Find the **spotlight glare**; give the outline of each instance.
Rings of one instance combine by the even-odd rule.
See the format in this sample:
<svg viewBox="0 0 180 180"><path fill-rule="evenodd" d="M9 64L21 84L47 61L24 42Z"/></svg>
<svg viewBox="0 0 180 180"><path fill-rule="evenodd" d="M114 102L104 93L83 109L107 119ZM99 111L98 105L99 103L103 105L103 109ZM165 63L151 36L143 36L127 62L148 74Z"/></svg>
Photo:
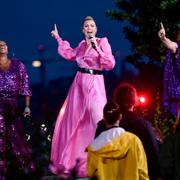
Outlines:
<svg viewBox="0 0 180 180"><path fill-rule="evenodd" d="M139 97L140 103L145 103L146 100L145 97L141 96L140 99Z"/></svg>
<svg viewBox="0 0 180 180"><path fill-rule="evenodd" d="M35 60L32 62L32 66L35 67L40 67L41 65L41 61L37 60Z"/></svg>

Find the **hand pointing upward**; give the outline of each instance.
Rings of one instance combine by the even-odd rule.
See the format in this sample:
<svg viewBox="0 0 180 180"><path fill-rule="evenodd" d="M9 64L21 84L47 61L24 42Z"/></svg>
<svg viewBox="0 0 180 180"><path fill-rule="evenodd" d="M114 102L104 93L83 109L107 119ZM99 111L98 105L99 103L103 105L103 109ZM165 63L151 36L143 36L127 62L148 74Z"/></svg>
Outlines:
<svg viewBox="0 0 180 180"><path fill-rule="evenodd" d="M54 30L51 31L51 35L54 37L55 37L59 36L58 30L56 24L54 24Z"/></svg>
<svg viewBox="0 0 180 180"><path fill-rule="evenodd" d="M161 21L160 25L160 29L158 33L158 35L160 39L164 39L166 35L166 33L163 25Z"/></svg>

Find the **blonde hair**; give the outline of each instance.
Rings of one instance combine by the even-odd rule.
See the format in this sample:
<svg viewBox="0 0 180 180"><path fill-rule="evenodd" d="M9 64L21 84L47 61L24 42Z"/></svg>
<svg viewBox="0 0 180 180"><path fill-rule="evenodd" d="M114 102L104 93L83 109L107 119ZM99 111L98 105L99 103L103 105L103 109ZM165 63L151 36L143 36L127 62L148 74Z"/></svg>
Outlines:
<svg viewBox="0 0 180 180"><path fill-rule="evenodd" d="M84 22L89 20L93 20L94 21L93 17L89 16L87 16L84 18Z"/></svg>

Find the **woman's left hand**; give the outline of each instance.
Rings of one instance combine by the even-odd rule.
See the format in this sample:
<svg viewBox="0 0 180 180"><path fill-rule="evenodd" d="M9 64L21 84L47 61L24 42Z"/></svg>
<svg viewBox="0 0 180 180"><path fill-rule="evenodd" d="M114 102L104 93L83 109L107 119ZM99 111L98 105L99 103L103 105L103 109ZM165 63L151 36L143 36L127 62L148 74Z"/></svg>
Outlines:
<svg viewBox="0 0 180 180"><path fill-rule="evenodd" d="M97 44L96 37L92 37L90 40L93 45L94 43L94 48L98 47L97 46Z"/></svg>
<svg viewBox="0 0 180 180"><path fill-rule="evenodd" d="M31 115L31 111L29 107L25 107L23 115L24 115L24 117L30 116Z"/></svg>

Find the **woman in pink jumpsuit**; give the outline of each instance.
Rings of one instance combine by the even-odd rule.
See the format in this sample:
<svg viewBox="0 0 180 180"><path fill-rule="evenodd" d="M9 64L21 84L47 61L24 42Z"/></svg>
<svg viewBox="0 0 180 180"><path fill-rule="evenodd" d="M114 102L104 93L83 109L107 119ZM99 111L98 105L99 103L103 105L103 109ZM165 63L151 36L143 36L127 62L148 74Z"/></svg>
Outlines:
<svg viewBox="0 0 180 180"><path fill-rule="evenodd" d="M86 177L86 169L87 153L85 152L86 148L91 142L93 140L97 125L97 122L103 118L103 108L107 101L103 75L102 74L102 70L109 70L113 69L115 62L114 56L112 54L111 48L106 37L102 38L98 38L95 36L97 31L96 23L92 17L89 16L85 18L82 30L85 36L85 40L82 40L75 49L71 48L70 44L59 36L56 24L53 31L51 32L53 37L58 41L58 53L64 58L70 61L76 61L79 68L78 71L70 88L66 99L58 115L53 135L51 153L51 164L50 168L52 172L58 175L69 175L70 171L75 167L77 177Z"/></svg>

